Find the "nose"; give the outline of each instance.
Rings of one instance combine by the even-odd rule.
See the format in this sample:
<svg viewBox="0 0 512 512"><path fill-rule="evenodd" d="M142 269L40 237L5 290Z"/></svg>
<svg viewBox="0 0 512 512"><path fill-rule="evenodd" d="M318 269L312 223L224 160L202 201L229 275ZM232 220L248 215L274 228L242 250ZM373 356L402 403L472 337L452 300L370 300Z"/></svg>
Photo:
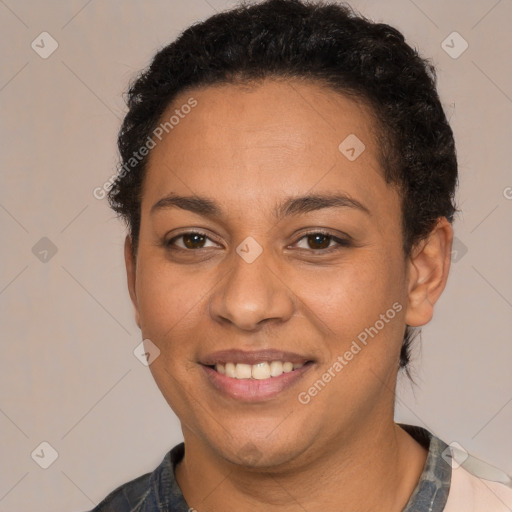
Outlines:
<svg viewBox="0 0 512 512"><path fill-rule="evenodd" d="M277 270L273 269L271 254L264 250L254 261L250 262L234 252L229 263L232 268L216 288L210 300L209 305L210 314L215 321L222 323L229 323L245 331L257 330L271 321L281 323L286 321L293 316L295 309L295 302L293 293Z"/></svg>

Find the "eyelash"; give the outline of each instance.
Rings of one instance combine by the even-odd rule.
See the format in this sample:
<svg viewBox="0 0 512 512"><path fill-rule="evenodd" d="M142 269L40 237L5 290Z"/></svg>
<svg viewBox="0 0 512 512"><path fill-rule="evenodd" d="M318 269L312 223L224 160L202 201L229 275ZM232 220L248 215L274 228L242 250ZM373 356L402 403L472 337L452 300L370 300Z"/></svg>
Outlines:
<svg viewBox="0 0 512 512"><path fill-rule="evenodd" d="M334 242L338 245L320 249L307 249L301 248L300 250L316 253L329 253L344 248L350 247L352 244L348 238L339 238L326 231L318 230L305 233L293 243L296 244L309 236L316 235L320 235L330 239L329 243ZM198 231L188 231L190 232L185 232L170 239L164 243L165 248L169 250L179 250L187 252L200 251L201 247L194 249L179 247L174 246L174 242L182 238L187 235L198 235L204 237L209 240L215 242L206 233Z"/></svg>

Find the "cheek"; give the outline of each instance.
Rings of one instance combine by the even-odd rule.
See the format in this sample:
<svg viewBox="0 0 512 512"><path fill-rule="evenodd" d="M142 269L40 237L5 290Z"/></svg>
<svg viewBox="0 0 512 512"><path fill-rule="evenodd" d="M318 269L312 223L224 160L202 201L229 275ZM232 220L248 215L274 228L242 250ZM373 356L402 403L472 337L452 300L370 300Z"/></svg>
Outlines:
<svg viewBox="0 0 512 512"><path fill-rule="evenodd" d="M201 312L204 308L205 293L209 286L202 279L178 270L162 259L148 257L140 260L140 271L137 276L138 298L142 335L144 339L150 339L160 350L159 355L150 366L150 370L157 385L170 406L184 421L190 413L187 403L197 401L199 398L192 384L199 378L195 373L198 369L193 357L196 338L201 330L200 320Z"/></svg>
<svg viewBox="0 0 512 512"><path fill-rule="evenodd" d="M306 304L334 335L343 340L355 335L366 327L372 325L379 319L379 315L385 313L397 301L403 303L404 282L402 277L403 268L399 258L392 258L385 250L375 251L361 252L335 268L299 273L291 280L296 284L292 287Z"/></svg>
<svg viewBox="0 0 512 512"><path fill-rule="evenodd" d="M152 339L163 341L173 336L173 333L180 331L194 316L201 303L203 297L210 286L193 274L189 275L172 267L164 262L158 261L153 257L146 260L141 260L137 276L138 302L143 336Z"/></svg>
<svg viewBox="0 0 512 512"><path fill-rule="evenodd" d="M319 373L304 382L301 390L313 399L311 403L319 415L323 411L338 411L341 418L370 415L372 409L381 397L391 400L388 389L394 389L390 378L396 368L403 337L405 306L403 296L402 264L398 256L396 260L369 254L344 268L340 267L328 275L320 273L313 279L304 280L302 290L312 289L306 285L315 282L314 293L304 294L304 301L318 324L323 326L326 335L324 339L327 357L321 361Z"/></svg>

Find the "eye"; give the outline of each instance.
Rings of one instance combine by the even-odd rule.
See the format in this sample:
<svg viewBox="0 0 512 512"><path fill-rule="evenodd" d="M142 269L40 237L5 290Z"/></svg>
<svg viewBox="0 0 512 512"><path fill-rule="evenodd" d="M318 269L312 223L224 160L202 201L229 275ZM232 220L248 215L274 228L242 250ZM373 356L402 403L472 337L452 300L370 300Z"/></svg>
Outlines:
<svg viewBox="0 0 512 512"><path fill-rule="evenodd" d="M335 250L341 247L347 247L351 245L350 241L347 239L343 239L326 232L311 232L300 238L296 243L300 249L320 250L325 252L331 252L330 248ZM329 249L329 251L324 250Z"/></svg>
<svg viewBox="0 0 512 512"><path fill-rule="evenodd" d="M187 232L174 237L167 241L166 244L167 247L171 247L175 246L181 249L188 250L200 249L217 246L206 234L198 232ZM208 241L212 243L212 245L207 245Z"/></svg>

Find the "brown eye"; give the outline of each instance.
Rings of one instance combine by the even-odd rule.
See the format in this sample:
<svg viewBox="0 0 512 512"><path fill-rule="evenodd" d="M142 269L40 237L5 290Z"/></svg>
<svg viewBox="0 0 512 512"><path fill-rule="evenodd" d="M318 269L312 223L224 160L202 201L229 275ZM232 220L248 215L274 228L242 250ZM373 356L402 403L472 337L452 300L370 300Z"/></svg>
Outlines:
<svg viewBox="0 0 512 512"><path fill-rule="evenodd" d="M189 249L194 249L203 247L205 242L206 238L205 236L198 233L191 233L183 235L183 242L185 246Z"/></svg>
<svg viewBox="0 0 512 512"><path fill-rule="evenodd" d="M207 249L216 245L206 234L197 232L187 232L175 237L174 237L165 243L166 247L170 249L175 249L175 248L187 250L196 250L205 248Z"/></svg>
<svg viewBox="0 0 512 512"><path fill-rule="evenodd" d="M329 247L332 237L319 233L317 234L311 234L307 236L308 245L312 249L323 249Z"/></svg>
<svg viewBox="0 0 512 512"><path fill-rule="evenodd" d="M312 232L304 235L296 242L297 248L308 250L319 250L326 253L343 248L350 247L351 243L350 239L346 239L340 238L328 233L318 232Z"/></svg>

